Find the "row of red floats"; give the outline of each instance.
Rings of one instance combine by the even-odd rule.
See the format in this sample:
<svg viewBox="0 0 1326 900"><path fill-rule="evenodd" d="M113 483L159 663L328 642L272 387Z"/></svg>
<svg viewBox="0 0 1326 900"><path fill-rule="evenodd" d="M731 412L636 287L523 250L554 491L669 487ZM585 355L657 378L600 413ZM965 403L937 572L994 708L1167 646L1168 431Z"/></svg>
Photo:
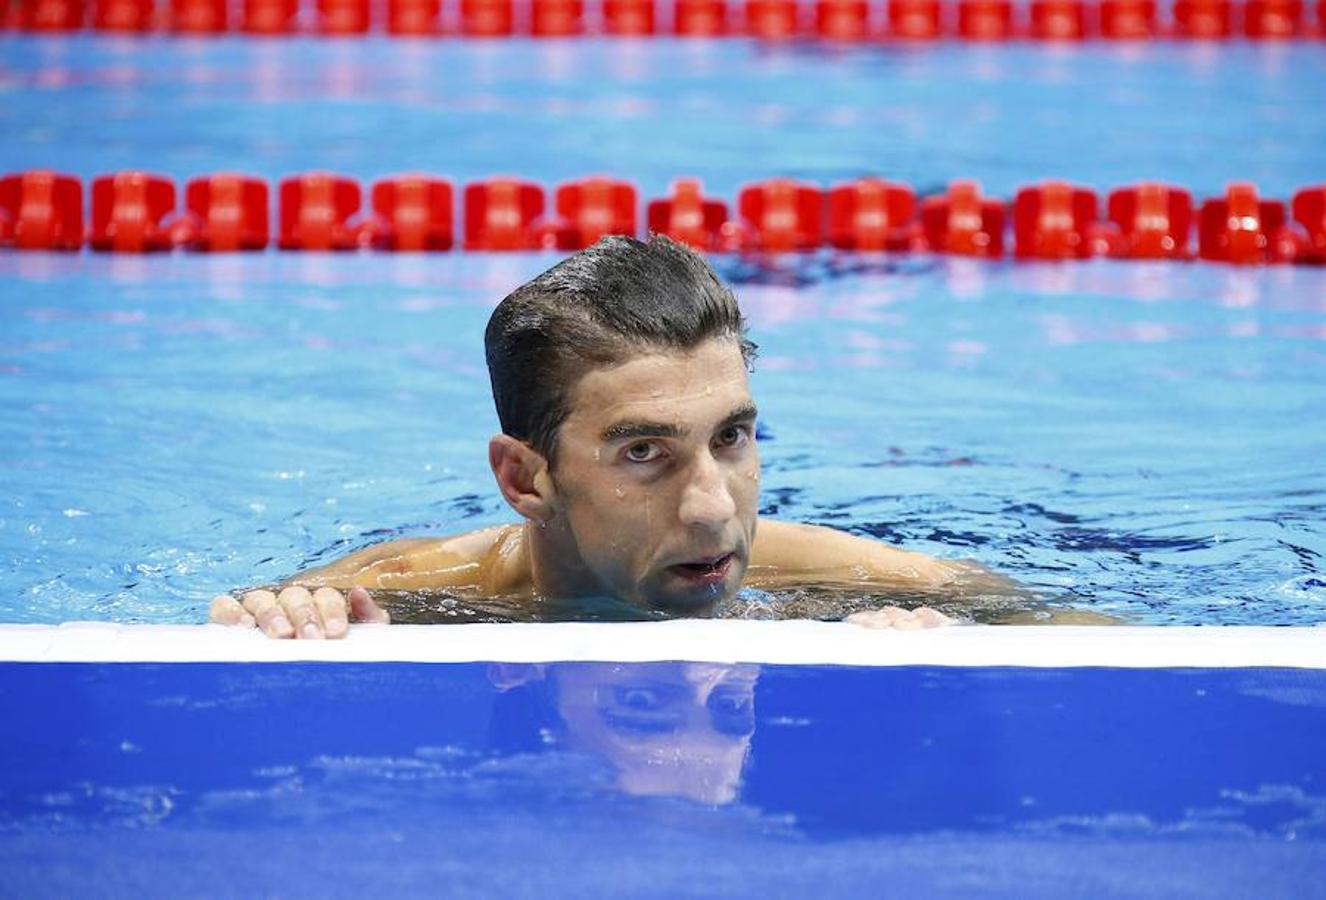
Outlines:
<svg viewBox="0 0 1326 900"><path fill-rule="evenodd" d="M1317 0L1316 23L1309 22L1304 0L1174 0L1169 22L1161 23L1156 0L1030 0L1025 9L1009 0L885 0L877 16L866 0L749 0L731 9L725 0L673 0L668 23L661 22L656 0L603 0L595 32L625 36L667 33L689 36L747 35L770 40L809 36L851 41L881 39L930 40L953 35L967 40L998 41L1019 37L1047 40L1141 39L1165 36L1220 40L1241 34L1257 39L1292 38L1326 33L1326 0ZM98 31L141 32L160 26L187 34L223 33L232 27L254 34L287 34L299 31L299 0L237 0L238 21L233 23L229 0L163 0L167 5L159 11L152 0L86 0L36 0L20 0L0 22L27 31L70 31L82 28L87 19ZM523 0L518 9L515 0L460 0L457 21L445 29L466 36L572 36L590 32L584 0ZM367 34L376 17L394 35L434 35L442 33L442 0L385 0L385 10L375 11L370 0L316 0L316 33L339 35Z"/></svg>
<svg viewBox="0 0 1326 900"><path fill-rule="evenodd" d="M676 180L670 196L647 202L645 227L710 252L803 252L826 246L848 251L935 252L974 257L1001 257L1011 229L1014 257L1029 259L1081 259L1103 256L1134 259L1191 259L1190 236L1196 227L1198 258L1237 263L1326 262L1326 184L1297 191L1290 204L1261 198L1252 184L1232 184L1223 195L1195 205L1188 190L1161 184L1141 184L1111 191L1102 207L1095 191L1057 181L1021 188L1011 203L983 196L975 181L954 181L943 194L918 199L911 187L875 178L866 178L825 189L790 179L770 179L741 188L733 218L725 201L705 196L697 179ZM271 244L268 184L257 178L226 174L195 178L185 186L184 211L177 211L176 186L167 178L132 171L99 177L91 183L91 229L84 229L83 188L78 178L34 170L0 179L0 246L31 250L76 250L86 243L96 250L133 253L185 248L201 251L261 250ZM361 187L353 179L313 172L280 182L277 246L288 250L348 250L365 247L403 251L448 250L456 241L452 184L423 174L379 180L371 189L371 210L361 215ZM539 184L515 179L493 179L464 186L462 247L470 251L578 250L609 234L639 234L637 189L628 181L593 177L556 187L552 215L545 215L545 192Z"/></svg>

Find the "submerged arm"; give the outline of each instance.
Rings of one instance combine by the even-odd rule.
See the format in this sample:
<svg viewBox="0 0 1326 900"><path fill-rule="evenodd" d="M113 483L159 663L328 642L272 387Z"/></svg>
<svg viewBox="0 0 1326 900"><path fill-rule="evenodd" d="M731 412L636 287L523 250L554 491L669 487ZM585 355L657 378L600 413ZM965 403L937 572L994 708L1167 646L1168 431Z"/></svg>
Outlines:
<svg viewBox="0 0 1326 900"><path fill-rule="evenodd" d="M879 588L922 596L928 604L943 602L946 607L982 597L1000 597L1006 606L985 620L1002 624L1123 624L1114 617L1087 611L1052 607L1042 598L1015 581L969 561L943 560L893 547L885 543L822 526L762 520L757 531L747 583L754 587L769 589L816 586L857 590Z"/></svg>

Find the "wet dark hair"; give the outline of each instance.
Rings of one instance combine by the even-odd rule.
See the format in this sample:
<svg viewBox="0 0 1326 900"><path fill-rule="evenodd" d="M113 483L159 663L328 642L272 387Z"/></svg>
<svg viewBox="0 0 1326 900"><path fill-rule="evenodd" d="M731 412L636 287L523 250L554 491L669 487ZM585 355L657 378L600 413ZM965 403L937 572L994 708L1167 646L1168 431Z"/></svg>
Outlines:
<svg viewBox="0 0 1326 900"><path fill-rule="evenodd" d="M667 237L655 235L647 243L624 236L606 236L591 247L568 258L507 295L492 314L485 333L485 352L502 432L529 444L554 465L557 433L570 412L570 393L581 378L593 369L621 364L645 351L688 351L713 338L729 338L737 343L749 368L757 348L746 338L746 325L734 296L701 255Z"/></svg>

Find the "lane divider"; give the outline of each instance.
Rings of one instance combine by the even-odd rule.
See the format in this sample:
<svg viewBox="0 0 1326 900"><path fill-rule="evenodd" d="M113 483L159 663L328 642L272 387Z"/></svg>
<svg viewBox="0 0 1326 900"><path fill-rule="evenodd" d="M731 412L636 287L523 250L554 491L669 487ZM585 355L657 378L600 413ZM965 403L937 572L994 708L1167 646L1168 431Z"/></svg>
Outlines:
<svg viewBox="0 0 1326 900"><path fill-rule="evenodd" d="M918 198L911 186L868 177L829 187L780 177L743 185L733 210L723 199L706 196L698 179L680 178L668 195L644 203L644 231L665 234L710 253L801 253L826 247L849 252L928 252L971 257L1058 260L1090 258L1204 260L1243 264L1326 264L1326 184L1300 189L1289 202L1261 197L1253 184L1237 183L1199 203L1182 187L1149 182L1116 188L1103 199L1091 188L1052 180L1020 188L1011 201L984 196L975 180L953 181L943 193ZM258 251L271 246L293 251L448 251L458 242L465 251L579 250L608 234L641 235L639 190L630 181L596 176L557 185L550 210L544 188L533 181L497 177L464 185L460 205L464 224L458 236L453 184L433 175L413 174L382 179L371 186L369 209L362 209L364 191L355 179L317 171L283 179L277 187L276 233L271 232L271 189L261 178L219 173L189 180L178 208L176 183L165 177L132 170L93 178L89 224L85 229L83 186L78 177L36 170L0 177L0 248L75 251L86 245L99 252L142 253L182 249L206 252Z"/></svg>
<svg viewBox="0 0 1326 900"><path fill-rule="evenodd" d="M584 0L455 0L444 9L442 0L311 0L311 6L301 11L300 0L237 0L234 12L226 0L97 0L19 0L0 9L0 26L30 32L72 32L88 26L101 32L138 33L153 31L195 35L237 32L258 35L316 34L351 37L381 30L391 35L484 37L563 37L596 34L615 36L752 37L769 41L812 38L849 42L893 41L922 42L951 38L982 43L1018 39L1050 41L1178 39L1216 41L1242 36L1252 40L1278 40L1326 36L1326 0L1316 0L1315 21L1309 19L1306 0L1174 0L1167 20L1161 20L1156 0L1029 0L1025 7L1010 0L721 0L603 0L587 10Z"/></svg>

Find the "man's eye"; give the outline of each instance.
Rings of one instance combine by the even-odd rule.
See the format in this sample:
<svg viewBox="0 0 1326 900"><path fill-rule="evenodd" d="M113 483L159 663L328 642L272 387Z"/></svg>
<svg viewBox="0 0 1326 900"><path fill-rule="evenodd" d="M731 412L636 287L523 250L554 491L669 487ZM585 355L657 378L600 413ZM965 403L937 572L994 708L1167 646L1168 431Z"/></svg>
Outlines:
<svg viewBox="0 0 1326 900"><path fill-rule="evenodd" d="M729 447L739 446L745 443L749 436L748 428L742 426L730 426L718 434L718 442L720 446Z"/></svg>
<svg viewBox="0 0 1326 900"><path fill-rule="evenodd" d="M630 446L626 449L625 454L626 458L632 462L640 463L653 461L661 455L661 450L658 445L652 442L642 442Z"/></svg>

